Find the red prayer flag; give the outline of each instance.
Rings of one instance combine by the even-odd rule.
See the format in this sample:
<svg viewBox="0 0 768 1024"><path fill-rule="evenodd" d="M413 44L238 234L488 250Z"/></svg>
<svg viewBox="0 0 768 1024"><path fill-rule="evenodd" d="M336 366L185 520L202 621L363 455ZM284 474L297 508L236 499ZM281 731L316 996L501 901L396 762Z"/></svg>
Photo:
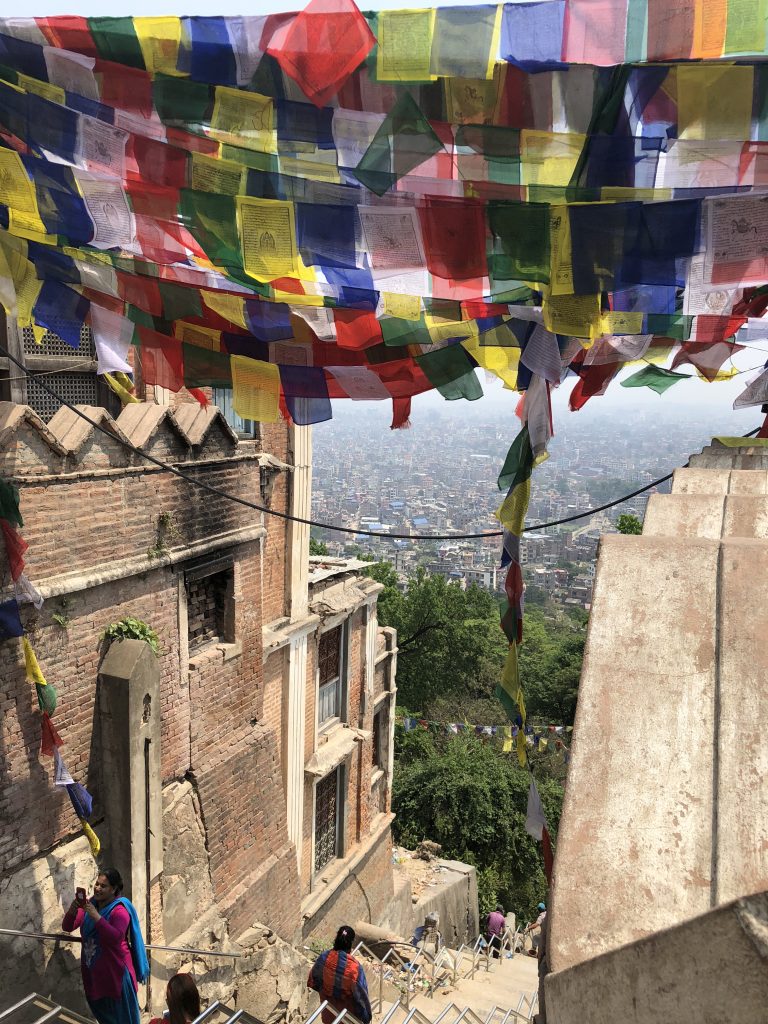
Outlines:
<svg viewBox="0 0 768 1024"><path fill-rule="evenodd" d="M470 199L458 199L427 197L425 207L419 211L425 243L427 266L431 274L445 279L460 280L470 278L483 278L487 275L486 256L486 228L484 204Z"/></svg>
<svg viewBox="0 0 768 1024"><path fill-rule="evenodd" d="M369 54L376 41L366 21L353 0L312 0L286 27L274 32L266 52L276 59L285 73L295 80L307 97L318 107L324 106Z"/></svg>
<svg viewBox="0 0 768 1024"><path fill-rule="evenodd" d="M391 425L391 430L400 429L406 429L410 427L411 397L397 397L393 399L393 417Z"/></svg>
<svg viewBox="0 0 768 1024"><path fill-rule="evenodd" d="M707 342L690 341L682 343L671 365L672 370L683 364L688 363L694 366L708 381L714 381L722 365L737 352L743 350L744 346L725 341Z"/></svg>
<svg viewBox="0 0 768 1024"><path fill-rule="evenodd" d="M53 724L47 712L43 712L42 717L41 742L41 753L47 756L54 757L54 748L62 746L63 742Z"/></svg>
<svg viewBox="0 0 768 1024"><path fill-rule="evenodd" d="M165 336L148 328L138 327L137 332L141 341L141 373L144 383L162 387L177 393L184 385L182 344L179 340Z"/></svg>
<svg viewBox="0 0 768 1024"><path fill-rule="evenodd" d="M350 309L342 309L338 308L333 310L337 334L337 343L339 347L358 350L365 349L383 342L380 323L373 312Z"/></svg>
<svg viewBox="0 0 768 1024"><path fill-rule="evenodd" d="M25 563L23 556L29 546L13 525L7 519L0 519L0 527L3 533L7 557L12 577L14 582L18 580L24 568Z"/></svg>
<svg viewBox="0 0 768 1024"><path fill-rule="evenodd" d="M38 16L35 20L52 47L73 51L91 57L97 57L98 53L86 18L77 16L59 16L51 18Z"/></svg>

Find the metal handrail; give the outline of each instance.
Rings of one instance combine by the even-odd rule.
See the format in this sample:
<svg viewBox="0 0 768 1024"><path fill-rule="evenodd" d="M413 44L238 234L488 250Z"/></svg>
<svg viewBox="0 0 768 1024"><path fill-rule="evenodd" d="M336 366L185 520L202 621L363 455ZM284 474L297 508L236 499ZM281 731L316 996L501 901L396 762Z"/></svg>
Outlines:
<svg viewBox="0 0 768 1024"><path fill-rule="evenodd" d="M82 938L68 933L54 933L34 932L0 928L0 935L35 939L39 941L48 941L82 943ZM244 957L243 953L212 950L205 950L183 947L164 946L153 944L148 944L144 947L150 951L161 951L185 953L209 956L223 957L235 959Z"/></svg>

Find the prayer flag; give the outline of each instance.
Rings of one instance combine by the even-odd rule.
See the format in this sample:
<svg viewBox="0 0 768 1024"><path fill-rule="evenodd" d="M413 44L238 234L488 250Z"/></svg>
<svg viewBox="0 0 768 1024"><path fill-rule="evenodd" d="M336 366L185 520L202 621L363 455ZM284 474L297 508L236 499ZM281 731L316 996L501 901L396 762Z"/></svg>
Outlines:
<svg viewBox="0 0 768 1024"><path fill-rule="evenodd" d="M233 406L236 413L245 419L260 422L275 422L279 417L280 374L277 366L264 361L234 354L231 359L233 390Z"/></svg>
<svg viewBox="0 0 768 1024"><path fill-rule="evenodd" d="M23 636L23 627L21 622L18 603L14 598L0 603L0 640Z"/></svg>
<svg viewBox="0 0 768 1024"><path fill-rule="evenodd" d="M646 366L620 383L622 387L630 388L637 387L647 387L662 395L674 384L683 379L690 379L690 375L676 373L670 370L655 366Z"/></svg>

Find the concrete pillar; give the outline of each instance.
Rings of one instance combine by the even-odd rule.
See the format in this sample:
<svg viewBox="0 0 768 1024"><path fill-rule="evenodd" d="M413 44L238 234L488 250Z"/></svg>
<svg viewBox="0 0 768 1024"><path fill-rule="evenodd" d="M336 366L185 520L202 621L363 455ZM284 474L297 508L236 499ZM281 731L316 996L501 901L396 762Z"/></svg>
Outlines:
<svg viewBox="0 0 768 1024"><path fill-rule="evenodd" d="M288 561L287 568L288 613L291 621L296 621L306 616L308 608L308 597L309 545L310 527L304 523L288 522ZM293 471L290 484L291 492L289 511L293 515L307 520L311 513L312 459L312 441L311 426L290 426L289 438L293 459Z"/></svg>
<svg viewBox="0 0 768 1024"><path fill-rule="evenodd" d="M291 638L288 655L288 679L286 765L286 792L288 837L295 844L299 868L301 868L304 797L304 756L305 734L305 712L307 693L307 632Z"/></svg>
<svg viewBox="0 0 768 1024"><path fill-rule="evenodd" d="M146 942L162 943L162 913L160 891L163 856L162 782L160 760L160 662L147 644L138 640L124 640L112 643L102 663L99 675L99 711L102 755L100 792L107 825L103 865L114 865L123 876L125 892L136 908ZM149 983L148 998L151 1004L153 982L156 978L153 960L153 973ZM162 997L161 986L155 983L156 996Z"/></svg>

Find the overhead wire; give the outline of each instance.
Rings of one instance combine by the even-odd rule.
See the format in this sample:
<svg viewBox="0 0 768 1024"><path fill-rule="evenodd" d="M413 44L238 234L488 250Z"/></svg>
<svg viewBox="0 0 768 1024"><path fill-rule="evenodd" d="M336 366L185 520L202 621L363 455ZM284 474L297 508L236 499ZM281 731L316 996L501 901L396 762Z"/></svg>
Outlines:
<svg viewBox="0 0 768 1024"><path fill-rule="evenodd" d="M294 522L329 531L357 536L368 536L383 540L438 541L476 540L503 536L503 530L474 533L426 534L383 533L376 531L338 525L298 516L262 505L232 494L195 477L181 469L154 456L127 440L112 433L58 393L41 379L39 386L72 412L95 429L161 470L170 473L194 487L252 510L290 522ZM621 497L594 508L556 520L525 526L523 532L537 531L571 522L591 516L620 504L672 478L672 472ZM30 374L25 365L0 344L0 353L24 372L22 376L40 376ZM759 431L758 427L742 437L751 437Z"/></svg>

